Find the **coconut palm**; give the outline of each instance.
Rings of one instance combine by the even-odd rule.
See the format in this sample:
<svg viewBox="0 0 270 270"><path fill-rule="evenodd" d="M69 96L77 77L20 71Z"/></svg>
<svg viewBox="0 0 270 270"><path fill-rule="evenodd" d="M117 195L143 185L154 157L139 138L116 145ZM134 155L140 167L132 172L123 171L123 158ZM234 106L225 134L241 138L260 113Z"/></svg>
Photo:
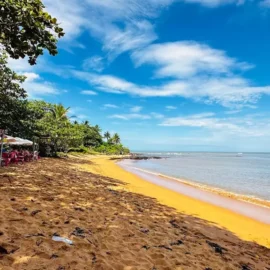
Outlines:
<svg viewBox="0 0 270 270"><path fill-rule="evenodd" d="M113 143L118 144L120 144L121 140L120 141L120 136L116 133L115 133L112 138Z"/></svg>
<svg viewBox="0 0 270 270"><path fill-rule="evenodd" d="M108 131L104 133L104 138L106 138L107 142L108 142L111 137L110 133Z"/></svg>
<svg viewBox="0 0 270 270"><path fill-rule="evenodd" d="M67 115L70 109L70 107L65 108L62 104L54 104L50 110L52 113L52 115L55 121L58 122L61 120L68 120L68 116Z"/></svg>

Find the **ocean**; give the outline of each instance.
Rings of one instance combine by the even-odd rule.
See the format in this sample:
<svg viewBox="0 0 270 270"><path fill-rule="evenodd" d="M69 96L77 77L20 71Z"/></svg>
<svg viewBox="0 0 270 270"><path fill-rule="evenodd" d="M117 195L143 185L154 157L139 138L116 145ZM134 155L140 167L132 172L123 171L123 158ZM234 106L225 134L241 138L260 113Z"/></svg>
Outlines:
<svg viewBox="0 0 270 270"><path fill-rule="evenodd" d="M170 177L177 178L198 184L221 189L226 191L266 200L270 200L270 153L218 153L196 152L140 152L140 154L151 156L159 156L163 159L155 159L134 161L129 161L127 165L131 167L136 168L150 172L166 175Z"/></svg>

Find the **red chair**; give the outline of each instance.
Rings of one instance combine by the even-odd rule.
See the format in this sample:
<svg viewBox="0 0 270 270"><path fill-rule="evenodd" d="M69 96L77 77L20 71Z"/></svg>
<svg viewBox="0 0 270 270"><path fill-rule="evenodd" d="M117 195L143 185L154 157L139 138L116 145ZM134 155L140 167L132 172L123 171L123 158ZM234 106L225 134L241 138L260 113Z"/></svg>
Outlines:
<svg viewBox="0 0 270 270"><path fill-rule="evenodd" d="M19 162L24 163L24 158L20 156L19 155L17 151L12 151L10 154L9 158L11 158L11 162L18 164Z"/></svg>
<svg viewBox="0 0 270 270"><path fill-rule="evenodd" d="M3 153L2 155L2 159L6 167L7 165L8 167L8 165L11 161L11 159L9 155L9 153Z"/></svg>

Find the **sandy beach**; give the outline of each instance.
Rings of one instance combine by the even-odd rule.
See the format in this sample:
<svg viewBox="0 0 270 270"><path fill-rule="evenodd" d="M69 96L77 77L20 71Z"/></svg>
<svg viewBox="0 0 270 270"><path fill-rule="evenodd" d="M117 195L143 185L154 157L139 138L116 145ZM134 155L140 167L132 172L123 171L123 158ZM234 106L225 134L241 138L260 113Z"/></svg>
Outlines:
<svg viewBox="0 0 270 270"><path fill-rule="evenodd" d="M53 159L43 159L35 163L0 169L0 196L1 200L0 217L0 269L55 269L59 270L76 269L123 269L127 270L144 269L154 270L167 269L270 269L270 226L266 224L211 204L194 199L146 181L135 175L122 169L113 161L105 157L85 158ZM72 241L72 245L51 240L53 236L62 236Z"/></svg>

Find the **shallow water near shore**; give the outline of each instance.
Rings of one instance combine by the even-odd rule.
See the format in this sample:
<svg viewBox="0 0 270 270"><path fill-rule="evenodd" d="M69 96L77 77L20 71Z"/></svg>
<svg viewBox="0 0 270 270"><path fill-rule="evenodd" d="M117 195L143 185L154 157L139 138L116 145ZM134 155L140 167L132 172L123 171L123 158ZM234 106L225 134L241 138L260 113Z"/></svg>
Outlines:
<svg viewBox="0 0 270 270"><path fill-rule="evenodd" d="M164 157L164 159L156 160L148 160L132 161L132 166L137 168L164 175L189 181L195 183L221 189L226 191L270 201L270 153L212 153L198 152L194 153L166 152L141 152L145 155L152 155Z"/></svg>

